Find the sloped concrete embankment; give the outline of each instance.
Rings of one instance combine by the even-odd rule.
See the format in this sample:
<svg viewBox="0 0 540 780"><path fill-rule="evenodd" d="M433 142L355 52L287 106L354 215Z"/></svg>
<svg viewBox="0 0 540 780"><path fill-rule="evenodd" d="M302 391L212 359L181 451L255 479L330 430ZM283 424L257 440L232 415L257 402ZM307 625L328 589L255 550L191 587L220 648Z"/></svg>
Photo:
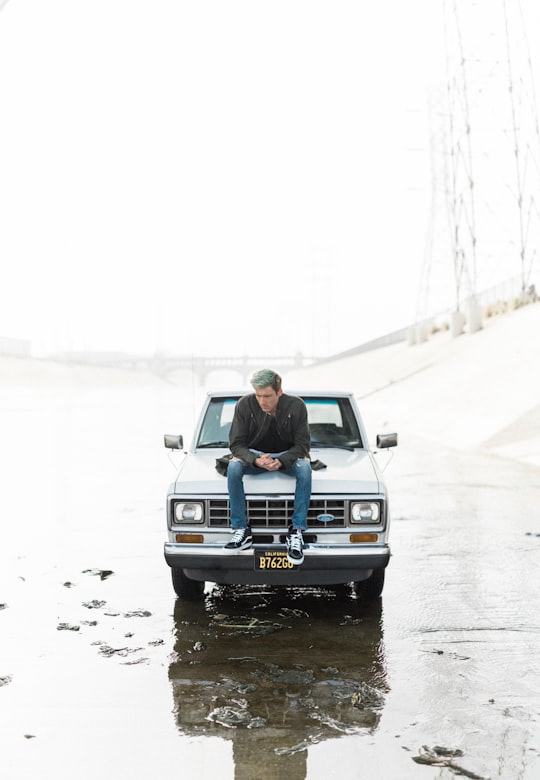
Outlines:
<svg viewBox="0 0 540 780"><path fill-rule="evenodd" d="M441 332L420 345L399 344L324 365L294 372L287 376L287 388L349 389L356 394L370 431L395 430L404 435L411 434L458 449L478 449L540 467L540 303L535 303L509 313L485 320L481 331L452 339L448 332Z"/></svg>

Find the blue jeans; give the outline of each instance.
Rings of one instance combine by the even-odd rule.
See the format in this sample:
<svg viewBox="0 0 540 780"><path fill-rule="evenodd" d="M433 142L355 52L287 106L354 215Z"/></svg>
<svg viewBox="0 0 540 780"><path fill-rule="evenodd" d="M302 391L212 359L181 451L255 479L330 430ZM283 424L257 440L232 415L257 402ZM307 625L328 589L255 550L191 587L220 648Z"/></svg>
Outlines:
<svg viewBox="0 0 540 780"><path fill-rule="evenodd" d="M264 473L268 473L265 469L249 466L240 460L231 460L228 465L227 475L229 496L231 525L233 529L246 527L247 521L243 480L244 475L256 475ZM279 473L294 477L296 481L293 515L291 521L293 527L305 530L307 526L307 513L311 495L312 475L310 462L306 460L298 459L290 469L279 469Z"/></svg>

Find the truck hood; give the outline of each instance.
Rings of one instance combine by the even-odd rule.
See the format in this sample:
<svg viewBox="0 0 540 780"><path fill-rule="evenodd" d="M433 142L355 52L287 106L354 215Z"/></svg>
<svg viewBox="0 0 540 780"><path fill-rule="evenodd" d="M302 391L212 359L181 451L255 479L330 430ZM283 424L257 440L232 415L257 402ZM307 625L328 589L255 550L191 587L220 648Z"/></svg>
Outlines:
<svg viewBox="0 0 540 780"><path fill-rule="evenodd" d="M363 493L373 494L380 492L380 484L371 453L365 450L350 451L342 449L325 448L311 451L312 461L319 459L326 464L326 469L313 470L312 494L340 494ZM187 454L182 464L174 486L174 493L181 494L206 495L227 494L227 480L216 471L215 466L217 458L227 454L228 450L214 450ZM244 486L246 494L255 495L294 493L295 479L278 472L244 477Z"/></svg>

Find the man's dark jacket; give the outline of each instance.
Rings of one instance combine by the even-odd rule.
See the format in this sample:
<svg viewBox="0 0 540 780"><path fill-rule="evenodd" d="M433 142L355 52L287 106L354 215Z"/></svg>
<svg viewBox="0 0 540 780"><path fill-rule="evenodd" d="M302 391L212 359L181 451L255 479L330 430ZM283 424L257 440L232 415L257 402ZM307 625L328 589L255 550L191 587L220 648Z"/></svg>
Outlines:
<svg viewBox="0 0 540 780"><path fill-rule="evenodd" d="M229 446L233 456L240 458L252 467L257 456L249 448L257 449L257 443L262 440L270 425L270 415L263 411L260 407L255 394L250 394L241 398L237 403L229 435ZM308 457L310 446L310 434L307 419L307 410L303 400L295 396L282 394L279 398L275 416L278 435L287 444L287 451L279 458L285 470L292 467L297 459Z"/></svg>

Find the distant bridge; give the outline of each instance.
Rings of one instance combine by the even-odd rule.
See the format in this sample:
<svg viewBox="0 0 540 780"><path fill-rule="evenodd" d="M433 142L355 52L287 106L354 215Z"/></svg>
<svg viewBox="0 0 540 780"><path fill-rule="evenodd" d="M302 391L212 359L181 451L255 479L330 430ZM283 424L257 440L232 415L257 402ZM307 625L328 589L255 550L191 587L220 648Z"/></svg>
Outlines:
<svg viewBox="0 0 540 780"><path fill-rule="evenodd" d="M314 363L317 359L304 357L301 353L293 356L270 357L236 356L213 357L191 356L166 356L158 355L153 357L148 369L163 377L178 371L189 371L198 376L201 385L205 384L207 376L212 372L216 371L233 370L239 372L243 378L247 381L252 372L260 368L269 367L279 371L285 371L289 369L300 368Z"/></svg>
<svg viewBox="0 0 540 780"><path fill-rule="evenodd" d="M248 355L216 357L208 357L192 355L174 356L158 353L150 356L138 355L120 352L64 352L48 358L59 361L101 367L150 372L165 378L176 372L188 372L197 376L200 385L205 386L209 373L230 370L239 372L247 384L252 371L265 367L269 367L281 372L317 364L325 364L407 340L408 329L404 328L364 343L347 351L324 357L308 357L299 352L292 356L262 357Z"/></svg>
<svg viewBox="0 0 540 780"><path fill-rule="evenodd" d="M196 375L201 385L205 384L208 376L211 372L229 370L237 371L247 381L252 372L263 367L270 367L278 371L300 368L314 364L320 358L306 357L300 352L293 356L261 357L249 355L216 357L192 356L171 356L158 353L152 356L143 356L117 352L68 352L54 356L54 360L91 366L150 372L164 378L176 372L185 371Z"/></svg>

